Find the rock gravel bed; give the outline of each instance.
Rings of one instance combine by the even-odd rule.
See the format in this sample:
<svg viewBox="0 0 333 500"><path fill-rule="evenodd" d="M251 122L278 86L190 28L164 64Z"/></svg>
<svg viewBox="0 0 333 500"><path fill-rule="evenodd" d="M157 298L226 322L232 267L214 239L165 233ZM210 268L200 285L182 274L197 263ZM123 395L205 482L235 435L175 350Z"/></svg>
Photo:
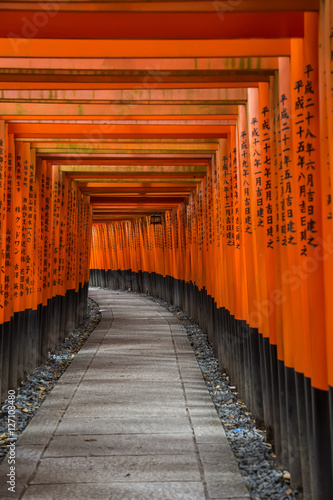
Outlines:
<svg viewBox="0 0 333 500"><path fill-rule="evenodd" d="M253 500L283 500L300 499L300 494L290 486L290 476L289 472L278 466L270 443L265 442L265 432L257 427L253 416L244 403L238 398L236 387L229 385L229 379L226 373L221 373L211 345L206 334L181 310L162 300L143 294L139 294L161 305L174 314L182 323L186 331L202 373L203 377L227 436L228 440L235 455L243 478Z"/></svg>
<svg viewBox="0 0 333 500"><path fill-rule="evenodd" d="M91 299L88 300L87 318L72 332L68 334L62 343L49 353L48 359L31 374L27 376L26 380L15 391L15 415L13 419L16 427L14 433L9 436L8 427L8 409L5 402L2 402L0 420L0 464L8 451L7 444L18 438L52 389L91 333L97 326L101 318L101 314L99 311L99 305Z"/></svg>

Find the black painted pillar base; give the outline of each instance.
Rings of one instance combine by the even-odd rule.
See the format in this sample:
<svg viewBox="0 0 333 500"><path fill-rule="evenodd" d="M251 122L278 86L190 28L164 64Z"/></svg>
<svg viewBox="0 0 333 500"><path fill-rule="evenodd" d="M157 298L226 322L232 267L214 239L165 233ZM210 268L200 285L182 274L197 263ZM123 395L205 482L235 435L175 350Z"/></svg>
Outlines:
<svg viewBox="0 0 333 500"><path fill-rule="evenodd" d="M36 310L29 309L21 312L15 312L10 321L0 325L0 346L1 350L0 363L1 384L0 389L0 401L4 402L7 397L9 389L16 389L24 379L36 369L48 356L49 351L56 347L64 338L68 332L72 331L85 317L87 309L88 283L86 283L76 292L72 290L67 291L66 296L56 296L48 300L46 306L39 305Z"/></svg>

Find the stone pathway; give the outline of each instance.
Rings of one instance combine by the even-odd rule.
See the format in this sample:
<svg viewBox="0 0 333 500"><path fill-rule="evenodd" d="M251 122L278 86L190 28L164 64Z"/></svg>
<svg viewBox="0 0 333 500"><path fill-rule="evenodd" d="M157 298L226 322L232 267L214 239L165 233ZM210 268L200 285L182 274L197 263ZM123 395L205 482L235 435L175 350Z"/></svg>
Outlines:
<svg viewBox="0 0 333 500"><path fill-rule="evenodd" d="M250 499L205 384L183 327L177 318L160 306L141 296L92 288L89 295L100 304L102 320L50 394L16 443L15 470L15 493L9 492L7 483L10 464L6 456L0 468L0 499L111 499L152 500L167 499L225 499L243 500Z"/></svg>

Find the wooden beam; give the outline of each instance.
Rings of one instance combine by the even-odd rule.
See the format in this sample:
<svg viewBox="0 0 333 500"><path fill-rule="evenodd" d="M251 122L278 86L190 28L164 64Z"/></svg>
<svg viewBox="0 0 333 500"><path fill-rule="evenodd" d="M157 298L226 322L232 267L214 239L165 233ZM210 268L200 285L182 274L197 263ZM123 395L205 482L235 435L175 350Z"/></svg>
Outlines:
<svg viewBox="0 0 333 500"><path fill-rule="evenodd" d="M31 123L27 124L21 123L10 123L8 127L9 131L19 137L25 137L33 139L35 137L55 137L92 138L97 140L100 138L141 138L145 137L156 138L207 138L226 138L230 130L230 126L205 126L205 127L193 125L183 126L171 125L173 126L163 125L158 126L150 125L105 125L101 124L97 126L86 124L39 124Z"/></svg>
<svg viewBox="0 0 333 500"><path fill-rule="evenodd" d="M269 70L273 71L278 68L278 57L272 57L217 57L187 58L183 57L167 58L129 58L101 58L97 53L95 58L74 59L66 57L44 58L32 57L0 58L0 67L2 73L9 73L13 74L18 68L22 71L33 73L59 74L60 69L62 74L73 74L77 73L84 74L91 74L98 71L98 74L111 75L119 75L119 72L126 72L127 75L134 74L140 74L146 77L143 84L142 90L148 89L149 80L158 81L155 75L159 75L163 76L163 72L194 72L198 73L204 71L210 74L215 71L234 70Z"/></svg>
<svg viewBox="0 0 333 500"><path fill-rule="evenodd" d="M163 182L157 179L153 182L149 180L137 182L133 175L133 179L123 180L109 180L105 183L105 179L101 179L97 178L92 181L91 179L77 178L73 180L78 181L78 187L85 189L92 189L99 188L97 189L125 190L128 192L135 192L140 189L150 190L170 190L170 191L179 189L192 190L200 180L196 179L173 179Z"/></svg>
<svg viewBox="0 0 333 500"><path fill-rule="evenodd" d="M59 103L59 102L72 104L77 102L81 103L110 104L114 103L121 104L126 104L144 101L144 104L164 104L168 103L186 104L190 104L194 101L200 104L213 103L226 104L232 101L247 101L247 93L246 89L239 88L181 89L142 89L128 89L123 90L115 89L90 89L84 90L80 89L52 90L37 89L29 90L4 89L0 91L1 103L8 102L17 102ZM2 60L0 60L0 66L3 67Z"/></svg>
<svg viewBox="0 0 333 500"><path fill-rule="evenodd" d="M33 147L39 154L48 153L55 153L64 151L70 154L74 153L84 154L117 153L117 151L126 151L127 154L147 151L149 153L153 152L158 154L160 153L169 152L180 153L189 151L194 153L211 152L217 151L219 147L217 143L188 143L156 143L130 143L128 144L100 142L98 140L95 142L91 142L87 144L82 143L75 143L67 144L48 142L41 144L37 142L32 142Z"/></svg>
<svg viewBox="0 0 333 500"><path fill-rule="evenodd" d="M90 82L77 81L77 82L45 81L29 81L25 78L15 81L8 77L6 82L0 74L1 89L15 89L19 90L24 89L60 90L73 89L85 89L89 90L93 87ZM174 83L163 81L162 82L158 81L154 82L154 89L191 89L228 88L232 87L239 88L258 87L258 82L252 81L235 81L231 84L227 81L223 81L220 77L220 81L202 81L199 85L198 82L189 80L186 82L174 82ZM135 89L143 89L142 82L129 83L125 82L96 81L96 78L93 84L94 89L126 89L130 90Z"/></svg>
<svg viewBox="0 0 333 500"><path fill-rule="evenodd" d="M33 115L37 117L58 116L59 120L63 116L71 117L78 116L98 117L98 118L114 116L130 117L134 115L139 116L147 116L151 117L160 115L179 116L185 115L200 116L201 114L208 115L235 115L239 112L235 101L229 105L223 104L197 103L184 105L170 102L166 104L140 104L140 102L134 102L126 104L83 104L61 103L51 104L47 103L27 102L16 103L0 101L0 116L5 118L7 115L20 117Z"/></svg>
<svg viewBox="0 0 333 500"><path fill-rule="evenodd" d="M245 57L290 56L290 40L287 38L274 40L270 39L214 40L136 40L134 44L132 40L81 40L64 39L60 40L48 39L41 40L33 38L2 38L0 40L0 57L43 57L52 58L66 55L67 58L111 57L124 58L147 57L153 58L168 57ZM149 77L149 69L147 73Z"/></svg>
<svg viewBox="0 0 333 500"><path fill-rule="evenodd" d="M170 174L174 177L178 176L180 177L188 175L193 179L193 175L204 174L206 173L206 167L199 165L190 165L180 164L176 165L160 164L157 163L153 165L142 165L138 164L130 165L116 165L104 166L94 165L90 166L84 165L61 165L59 171L77 176L82 175L88 177L88 173L92 176L100 175L116 177L115 176L121 177L128 174L132 177L134 173L138 177L147 177L148 173L157 176L161 176L161 174Z"/></svg>
<svg viewBox="0 0 333 500"><path fill-rule="evenodd" d="M55 4L54 0L44 0L42 9L53 15L59 11L62 12L121 12L215 12L223 14L226 12L248 12L267 11L271 12L288 11L319 11L320 0L243 0L240 2L234 2L210 0L157 1L135 0L126 0L107 2L84 0L79 1L63 0L58 0ZM13 0L0 2L0 10L22 10L41 11L41 2L29 0Z"/></svg>
<svg viewBox="0 0 333 500"><path fill-rule="evenodd" d="M151 12L141 13L121 12L115 13L105 12L58 12L53 17L40 10L38 15L32 11L24 10L18 11L8 10L1 13L0 37L15 36L24 38L47 39L140 39L219 39L258 38L299 38L304 36L303 12L256 12L248 13L219 11L219 2L216 2L216 10L212 12L190 13L170 12L161 14Z"/></svg>

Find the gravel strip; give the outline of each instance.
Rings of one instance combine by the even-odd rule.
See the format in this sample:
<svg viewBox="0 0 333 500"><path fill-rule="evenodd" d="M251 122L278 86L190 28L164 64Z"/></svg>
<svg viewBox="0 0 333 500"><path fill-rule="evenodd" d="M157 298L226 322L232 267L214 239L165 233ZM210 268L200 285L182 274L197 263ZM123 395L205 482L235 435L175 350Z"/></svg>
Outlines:
<svg viewBox="0 0 333 500"><path fill-rule="evenodd" d="M88 300L87 318L72 332L68 334L62 343L49 353L48 359L31 374L27 376L26 380L15 390L15 424L16 428L13 435L11 433L9 438L8 425L8 409L6 406L6 402L2 402L0 420L0 464L8 450L7 444L18 438L44 401L47 395L53 388L62 374L67 368L88 337L98 324L101 318L101 314L99 311L99 305L91 299Z"/></svg>
<svg viewBox="0 0 333 500"><path fill-rule="evenodd" d="M283 469L276 461L276 457L272 450L272 445L265 441L266 434L264 430L258 429L254 418L244 402L239 399L236 387L229 385L229 379L227 375L219 370L218 361L215 357L212 346L209 341L207 336L191 318L178 308L162 300L143 294L139 294L163 306L177 317L183 324L201 370L204 380L223 426L232 449L236 457L242 475L252 500L289 500L299 498L299 493L290 486L290 475L288 471Z"/></svg>

